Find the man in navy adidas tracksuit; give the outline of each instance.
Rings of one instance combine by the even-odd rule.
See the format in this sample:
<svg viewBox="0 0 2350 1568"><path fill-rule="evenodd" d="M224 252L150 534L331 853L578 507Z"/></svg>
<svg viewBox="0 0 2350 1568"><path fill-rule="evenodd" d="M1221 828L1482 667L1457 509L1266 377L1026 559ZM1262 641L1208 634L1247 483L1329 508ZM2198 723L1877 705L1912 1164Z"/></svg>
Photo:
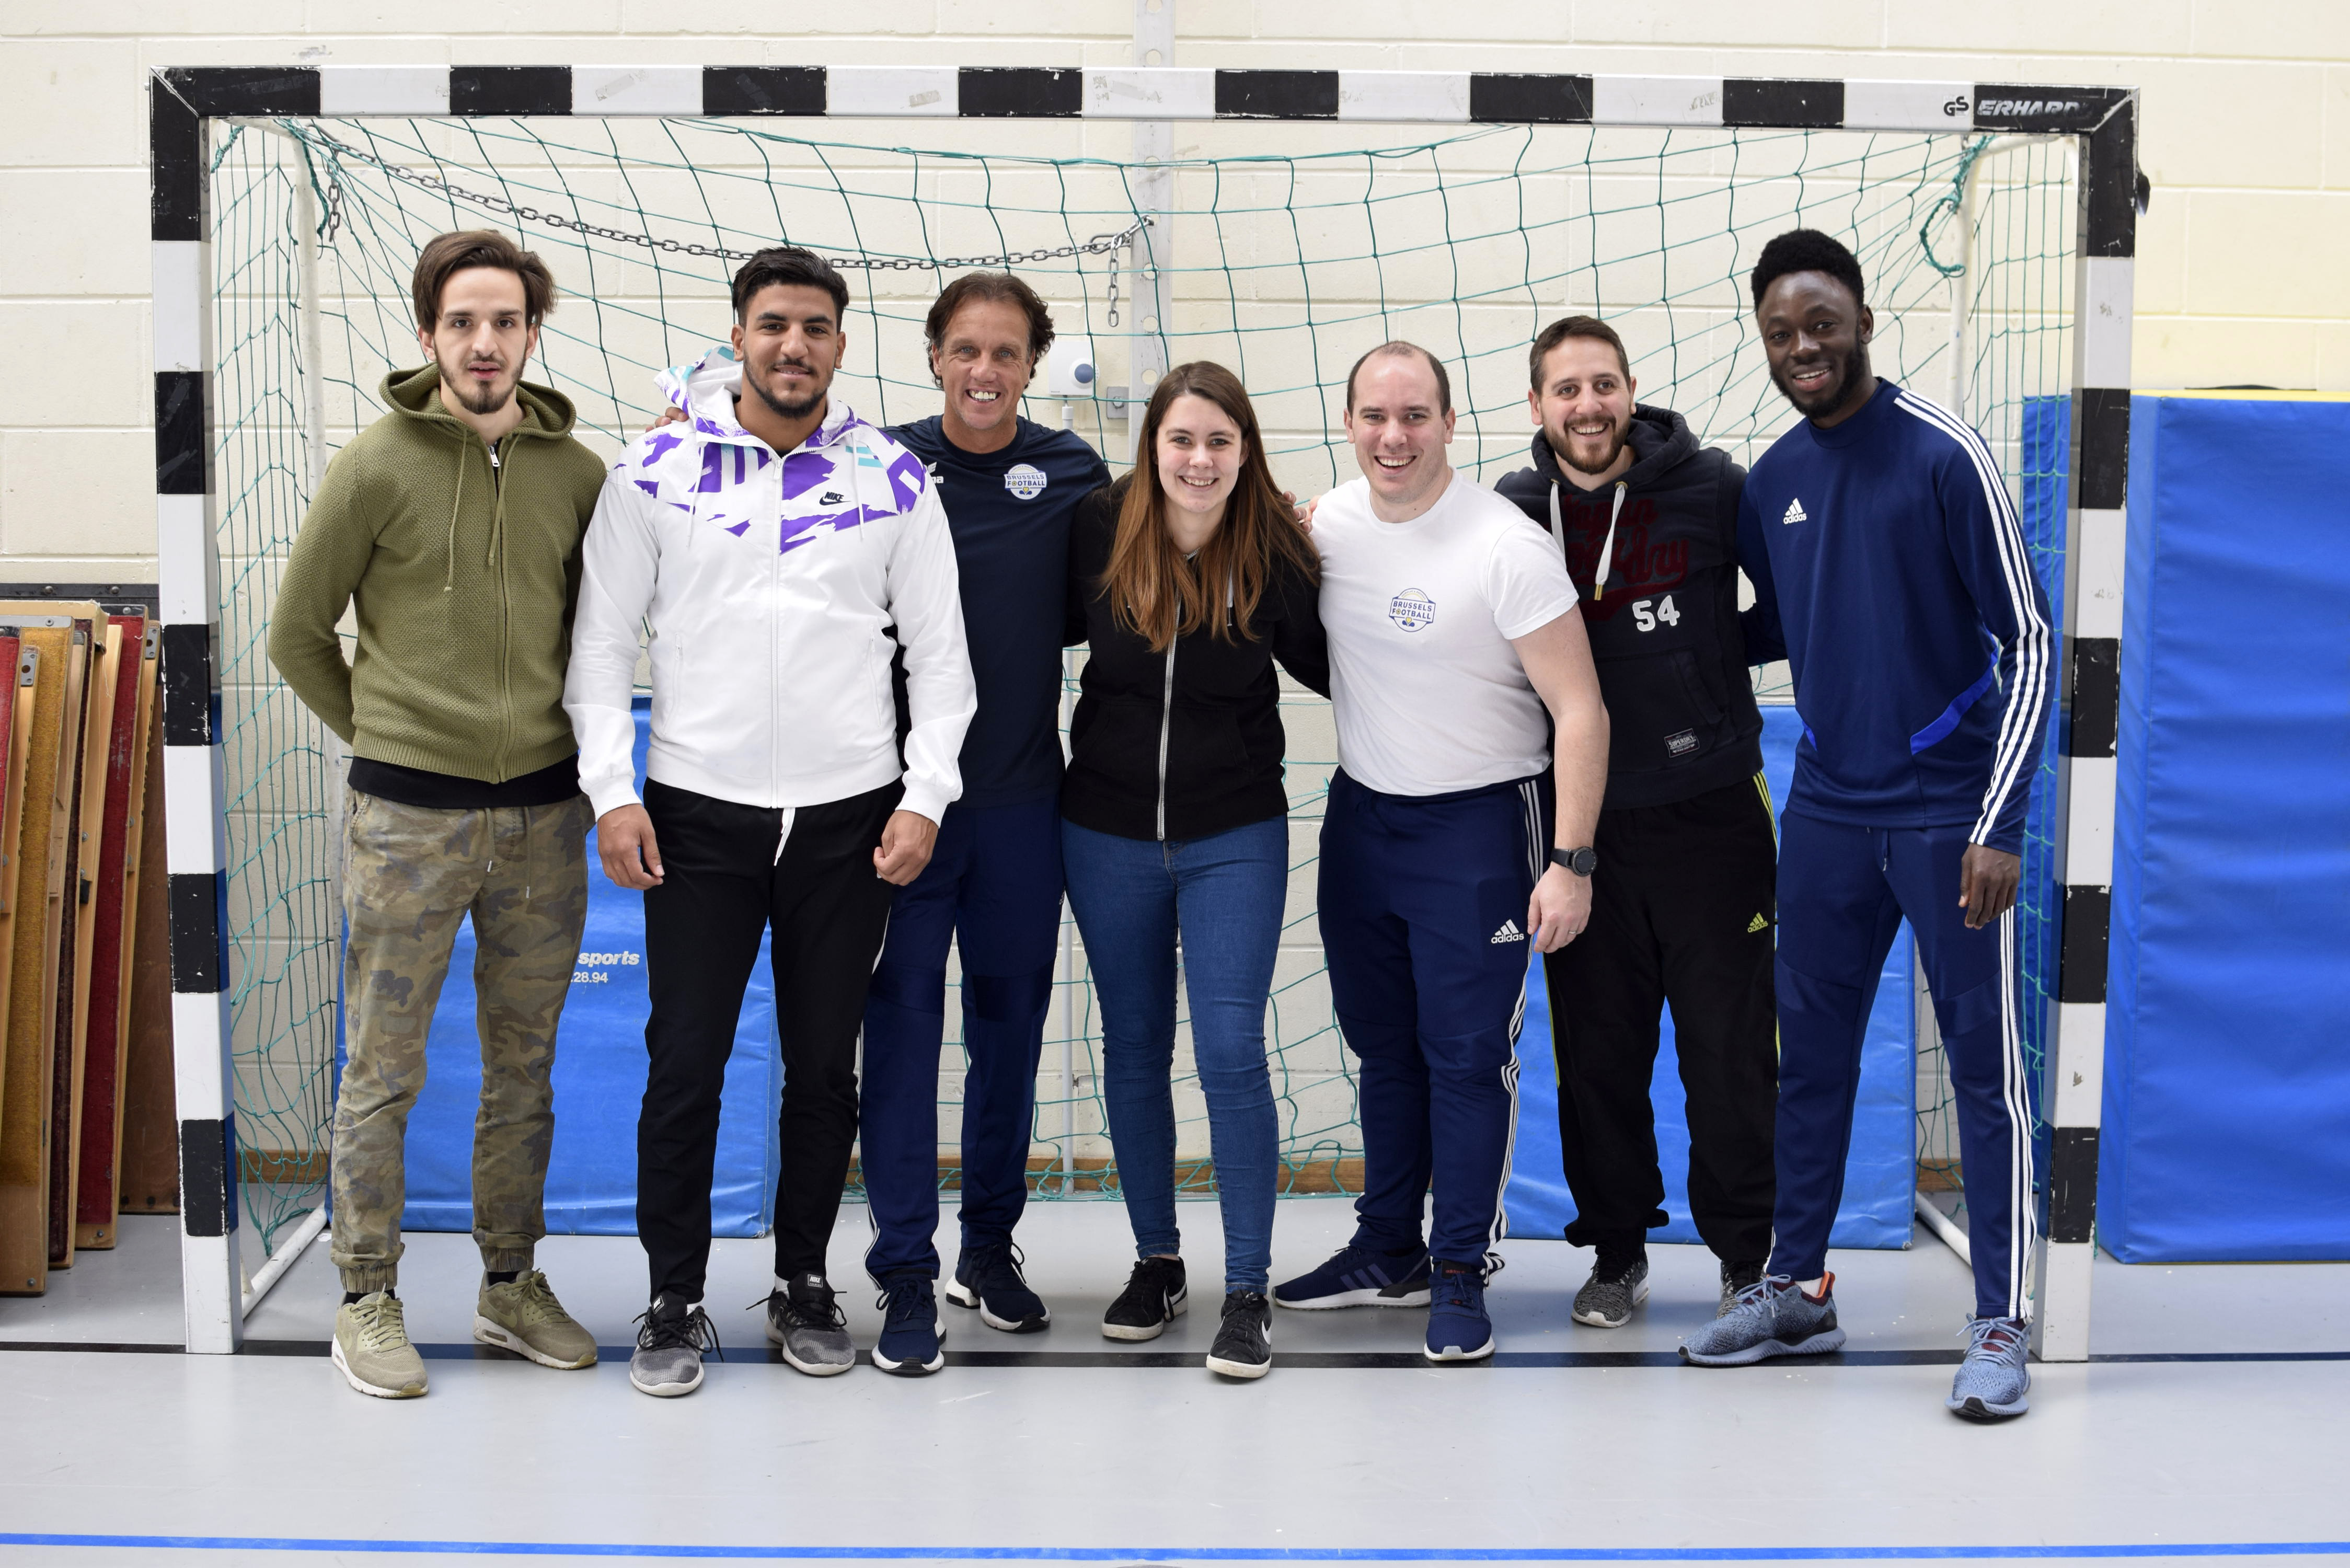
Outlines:
<svg viewBox="0 0 2350 1568"><path fill-rule="evenodd" d="M1996 462L1980 434L1941 408L1870 372L1867 348L1874 325L1857 262L1835 239L1799 229L1772 240L1752 275L1758 322L1775 383L1805 417L1752 467L1741 505L1742 549L1763 612L1783 627L1804 733L1784 818L1777 891L1780 924L1775 981L1782 1041L1774 1246L1768 1276L1683 1347L1693 1364L1734 1365L1841 1346L1825 1257L1849 1144L1862 1040L1881 965L1904 915L1916 932L1955 1088L1976 1290L1970 1345L1948 1406L1969 1419L1998 1420L2026 1409L2026 1269L2035 1230L2029 1099L2019 1038L2013 917L2025 810L2045 731L2052 685L2050 614Z"/></svg>

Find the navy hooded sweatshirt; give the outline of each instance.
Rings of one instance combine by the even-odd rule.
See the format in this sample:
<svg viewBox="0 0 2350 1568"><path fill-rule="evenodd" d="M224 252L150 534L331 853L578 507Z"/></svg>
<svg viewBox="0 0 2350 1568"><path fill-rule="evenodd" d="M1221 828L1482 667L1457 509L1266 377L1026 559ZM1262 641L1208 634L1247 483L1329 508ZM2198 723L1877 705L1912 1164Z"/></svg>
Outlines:
<svg viewBox="0 0 2350 1568"><path fill-rule="evenodd" d="M2053 691L2050 612L1999 469L1982 437L1962 421L1887 380L1856 413L1829 430L1803 420L1780 438L1749 472L1739 511L1740 557L1757 588L1757 608L1782 629L1804 729L1787 811L1822 820L1874 827L1969 826L1969 841L2020 854L2030 788L2041 755Z"/></svg>
<svg viewBox="0 0 2350 1568"><path fill-rule="evenodd" d="M939 415L889 430L888 433L924 462L945 511L956 557L968 646L979 701L961 750L962 805L982 810L1058 796L1063 766L1059 722L1063 630L1071 524L1079 501L1111 477L1104 460L1076 434L1018 419L1014 438L1005 448L985 454L967 452L946 439ZM900 671L898 685L904 733L904 681Z"/></svg>

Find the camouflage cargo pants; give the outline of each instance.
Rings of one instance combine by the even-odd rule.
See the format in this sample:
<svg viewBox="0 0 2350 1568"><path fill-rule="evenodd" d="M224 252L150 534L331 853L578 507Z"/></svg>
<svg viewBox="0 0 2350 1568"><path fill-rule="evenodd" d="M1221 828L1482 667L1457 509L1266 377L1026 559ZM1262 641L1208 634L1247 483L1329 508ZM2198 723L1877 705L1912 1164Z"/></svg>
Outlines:
<svg viewBox="0 0 2350 1568"><path fill-rule="evenodd" d="M554 1127L551 1078L556 1027L574 972L588 905L585 839L592 820L585 796L546 806L456 811L410 806L353 791L347 817L344 907L348 925L343 1001L347 1058L332 1131L332 1255L346 1291L372 1291L394 1284L402 1247L398 1227L405 1199L404 1130L426 1074L426 1042L461 919L473 916L476 950L474 971L483 1078L473 1153L473 1232L487 1271L526 1270L544 1230L543 1192Z"/></svg>

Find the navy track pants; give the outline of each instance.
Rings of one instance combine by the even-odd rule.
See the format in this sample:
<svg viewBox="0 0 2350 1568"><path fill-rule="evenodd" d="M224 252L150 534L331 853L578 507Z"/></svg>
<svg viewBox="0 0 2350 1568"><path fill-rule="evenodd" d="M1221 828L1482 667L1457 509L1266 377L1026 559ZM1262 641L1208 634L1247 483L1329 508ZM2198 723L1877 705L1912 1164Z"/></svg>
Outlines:
<svg viewBox="0 0 2350 1568"><path fill-rule="evenodd" d="M1948 1057L1960 1139L1978 1317L2029 1317L2028 1262L2036 1234L2030 1106L2021 1041L2013 909L1980 929L1969 929L1958 900L1968 828L1880 829L1827 822L1802 815L1798 802L1783 816L1777 887L1780 927L1774 976L1781 1039L1773 1273L1807 1280L1822 1275L1849 1148L1863 1040L1880 971L1902 917L1912 924Z"/></svg>
<svg viewBox="0 0 2350 1568"><path fill-rule="evenodd" d="M952 804L945 812L931 860L915 881L898 891L866 1009L861 1112L861 1163L875 1236L865 1262L875 1280L909 1268L937 1277L939 1098L946 967L951 940L959 944L965 1071L962 1096L961 1226L964 1247L1009 1241L1025 1205L1035 1076L1050 1001L1063 897L1060 822L1055 796L1031 803L977 810Z"/></svg>
<svg viewBox="0 0 2350 1568"><path fill-rule="evenodd" d="M1389 1251L1419 1245L1425 1200L1433 1179L1433 1214L1426 1242L1434 1257L1489 1271L1500 1262L1492 1248L1507 1232L1503 1203L1515 1137L1519 1065L1514 1047L1523 1014L1530 943L1523 929L1531 890L1545 862L1553 797L1547 775L1440 796L1405 797L1373 792L1340 772L1333 774L1321 840L1318 909L1334 1007L1347 1043L1357 1055L1366 1189L1357 1202L1357 1244Z"/></svg>

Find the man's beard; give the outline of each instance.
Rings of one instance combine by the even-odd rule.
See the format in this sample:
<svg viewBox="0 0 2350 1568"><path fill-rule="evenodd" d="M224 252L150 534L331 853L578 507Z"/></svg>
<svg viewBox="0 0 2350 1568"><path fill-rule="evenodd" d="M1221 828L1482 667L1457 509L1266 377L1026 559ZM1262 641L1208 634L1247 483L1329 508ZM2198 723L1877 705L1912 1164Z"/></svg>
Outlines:
<svg viewBox="0 0 2350 1568"><path fill-rule="evenodd" d="M1871 372L1866 344L1856 344L1841 361L1841 379L1824 401L1807 402L1791 388L1789 375L1775 368L1772 369L1772 379L1776 386L1798 411L1807 416L1830 412L1850 395L1852 389L1865 381Z"/></svg>
<svg viewBox="0 0 2350 1568"><path fill-rule="evenodd" d="M762 378L746 378L754 392L771 411L780 418L790 421L804 419L823 405L828 393L829 377L804 400L795 402L780 400L769 389Z"/></svg>
<svg viewBox="0 0 2350 1568"><path fill-rule="evenodd" d="M442 377L444 387L456 389L459 400L469 411L478 416L494 414L503 410L515 396L518 382L501 386L495 383L487 388L476 390L477 384L469 373L472 365L470 361L452 373L444 363L442 367Z"/></svg>
<svg viewBox="0 0 2350 1568"><path fill-rule="evenodd" d="M1616 428L1615 438L1601 459L1596 462L1586 462L1574 456L1574 443L1563 428L1561 433L1563 439L1551 441L1555 455L1561 462L1581 472L1588 474L1602 474L1617 461L1628 439L1628 427L1619 423Z"/></svg>

